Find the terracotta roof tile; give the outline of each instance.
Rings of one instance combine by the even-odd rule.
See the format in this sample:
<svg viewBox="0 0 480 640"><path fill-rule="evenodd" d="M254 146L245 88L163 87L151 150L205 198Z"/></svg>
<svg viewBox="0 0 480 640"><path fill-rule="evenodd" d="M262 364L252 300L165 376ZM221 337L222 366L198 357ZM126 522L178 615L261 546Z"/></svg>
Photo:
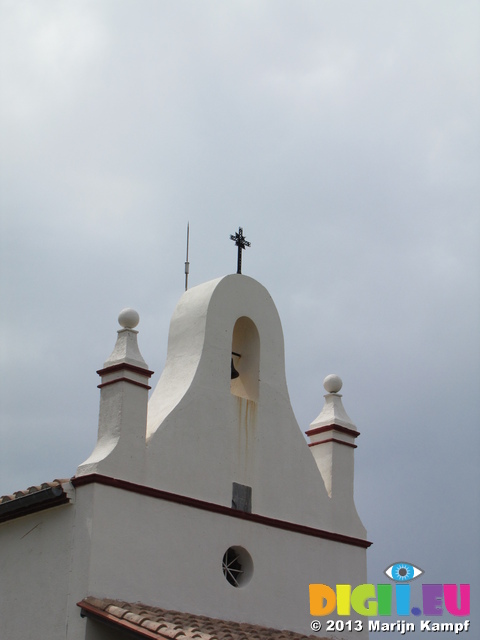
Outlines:
<svg viewBox="0 0 480 640"><path fill-rule="evenodd" d="M82 610L82 614L102 621L116 624L120 628L125 628L138 633L140 637L173 640L324 640L327 639L311 635L307 636L291 631L273 629L251 624L234 622L209 618L204 616L178 612L140 604L135 604L109 599L102 599L89 597L78 603Z"/></svg>
<svg viewBox="0 0 480 640"><path fill-rule="evenodd" d="M10 495L0 496L0 504L1 504L36 493L45 489L60 487L64 484L70 481L70 479L56 479L51 482L45 482L39 485L32 486L25 490L21 490L17 491Z"/></svg>
<svg viewBox="0 0 480 640"><path fill-rule="evenodd" d="M56 479L56 480L29 487L28 489L22 491L18 491L11 495L0 496L0 523L54 507L67 504L70 502L66 485L70 480Z"/></svg>

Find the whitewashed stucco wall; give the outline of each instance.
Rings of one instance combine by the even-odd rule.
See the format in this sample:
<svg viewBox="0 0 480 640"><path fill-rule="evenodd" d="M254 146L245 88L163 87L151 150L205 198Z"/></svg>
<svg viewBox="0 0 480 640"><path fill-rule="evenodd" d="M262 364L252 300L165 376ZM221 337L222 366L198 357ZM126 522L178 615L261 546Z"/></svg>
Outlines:
<svg viewBox="0 0 480 640"><path fill-rule="evenodd" d="M308 584L321 582L332 584L347 582L354 584L363 583L366 573L366 555L363 549L271 527L152 498L114 488L96 485L95 490L94 525L91 532L91 556L87 592L100 597L109 597L225 619L294 630L310 635ZM222 571L222 556L230 546L241 546L249 552L253 561L253 573L249 582L237 589L226 581ZM77 503L82 502L82 492L91 486L77 488Z"/></svg>
<svg viewBox="0 0 480 640"><path fill-rule="evenodd" d="M72 559L74 506L67 504L0 524L0 638L7 640L35 638L63 639L67 637L66 622L66 615Z"/></svg>

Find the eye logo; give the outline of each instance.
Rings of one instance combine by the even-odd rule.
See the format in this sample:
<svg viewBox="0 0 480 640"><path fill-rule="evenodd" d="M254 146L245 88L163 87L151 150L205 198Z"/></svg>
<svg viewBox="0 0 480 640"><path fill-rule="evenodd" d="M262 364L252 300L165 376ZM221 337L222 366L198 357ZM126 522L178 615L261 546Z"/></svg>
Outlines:
<svg viewBox="0 0 480 640"><path fill-rule="evenodd" d="M384 573L392 580L400 583L409 582L417 578L425 572L416 566L406 562L398 562L391 565L385 569Z"/></svg>

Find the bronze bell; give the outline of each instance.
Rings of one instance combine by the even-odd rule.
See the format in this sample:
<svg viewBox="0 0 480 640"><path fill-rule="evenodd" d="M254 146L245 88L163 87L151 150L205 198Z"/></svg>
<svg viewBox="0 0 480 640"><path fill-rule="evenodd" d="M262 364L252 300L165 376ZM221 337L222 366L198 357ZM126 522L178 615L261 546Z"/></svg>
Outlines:
<svg viewBox="0 0 480 640"><path fill-rule="evenodd" d="M232 380L237 378L241 375L240 374L235 368L233 361L233 356L231 359L231 378ZM232 351L232 356L234 355L238 357L239 359L241 356L241 354Z"/></svg>
<svg viewBox="0 0 480 640"><path fill-rule="evenodd" d="M235 368L233 361L233 356L231 359L231 378L232 380L238 378L240 375L238 371Z"/></svg>

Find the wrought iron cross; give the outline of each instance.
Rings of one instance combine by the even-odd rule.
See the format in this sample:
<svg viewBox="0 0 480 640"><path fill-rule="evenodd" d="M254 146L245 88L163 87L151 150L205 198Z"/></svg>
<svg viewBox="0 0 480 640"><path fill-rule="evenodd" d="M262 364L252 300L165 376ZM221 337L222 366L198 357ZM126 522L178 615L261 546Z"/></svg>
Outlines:
<svg viewBox="0 0 480 640"><path fill-rule="evenodd" d="M246 248L251 246L251 243L247 241L243 234L243 229L239 226L239 231L234 234L236 235L230 235L230 239L234 241L236 246L238 247L237 268L237 274L241 274L242 260L242 250L246 249Z"/></svg>

